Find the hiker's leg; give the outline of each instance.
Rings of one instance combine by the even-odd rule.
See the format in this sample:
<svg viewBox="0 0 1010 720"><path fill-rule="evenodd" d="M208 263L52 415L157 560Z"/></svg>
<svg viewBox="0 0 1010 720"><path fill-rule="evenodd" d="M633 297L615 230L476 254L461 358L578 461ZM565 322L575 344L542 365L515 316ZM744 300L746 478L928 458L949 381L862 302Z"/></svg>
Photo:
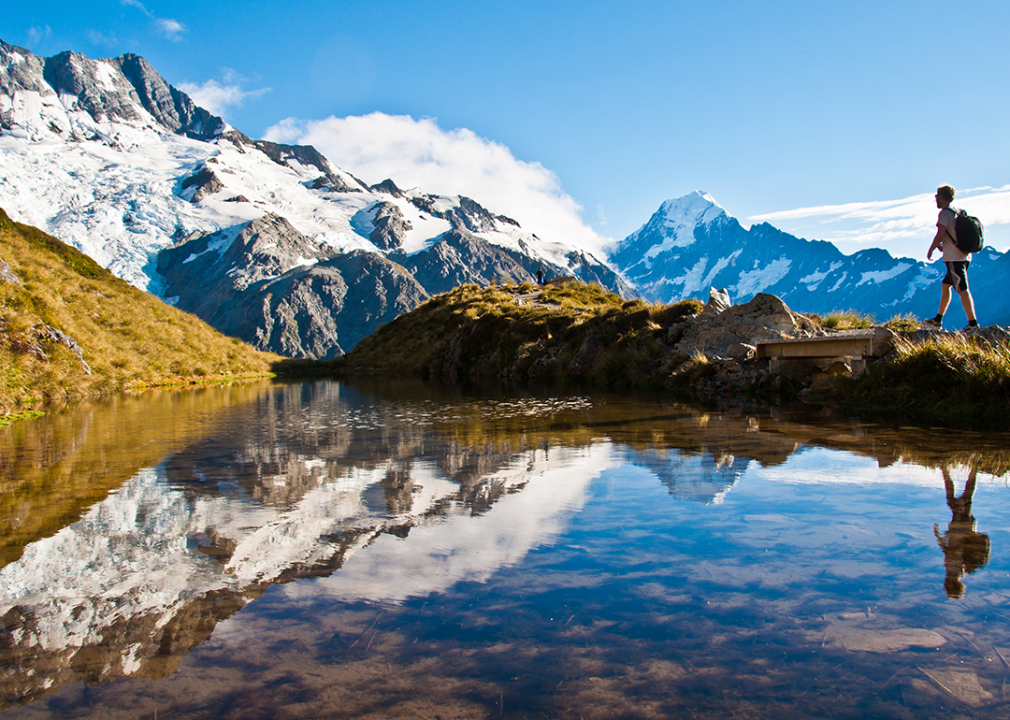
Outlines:
<svg viewBox="0 0 1010 720"><path fill-rule="evenodd" d="M937 316L942 317L945 313L951 300L952 294L952 285L945 283L942 286L941 297Z"/></svg>
<svg viewBox="0 0 1010 720"><path fill-rule="evenodd" d="M968 320L971 321L976 321L976 318L972 296L969 290L964 290L958 294Z"/></svg>

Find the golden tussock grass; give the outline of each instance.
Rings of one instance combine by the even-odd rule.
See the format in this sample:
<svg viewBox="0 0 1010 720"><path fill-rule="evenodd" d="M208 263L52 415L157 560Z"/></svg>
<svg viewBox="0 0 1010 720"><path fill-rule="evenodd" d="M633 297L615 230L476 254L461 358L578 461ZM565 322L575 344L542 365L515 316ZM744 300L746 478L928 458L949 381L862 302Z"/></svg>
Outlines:
<svg viewBox="0 0 1010 720"><path fill-rule="evenodd" d="M268 375L278 356L258 351L239 340L222 335L192 315L179 310L113 276L86 255L31 226L15 223L0 209L0 255L21 283L0 282L0 416L21 413L51 401L97 396L130 388L203 382L219 378ZM74 351L54 339L47 327L59 330L75 340L92 372L89 376Z"/></svg>

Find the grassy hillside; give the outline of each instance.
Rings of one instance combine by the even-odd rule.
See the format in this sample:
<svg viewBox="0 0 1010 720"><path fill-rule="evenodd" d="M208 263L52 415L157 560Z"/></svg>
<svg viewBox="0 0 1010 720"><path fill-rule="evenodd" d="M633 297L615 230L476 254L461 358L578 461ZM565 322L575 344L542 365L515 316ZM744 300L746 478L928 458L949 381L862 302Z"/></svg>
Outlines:
<svg viewBox="0 0 1010 720"><path fill-rule="evenodd" d="M466 284L431 300L376 331L347 354L331 363L336 372L357 369L363 372L431 377L501 376L503 372L547 382L583 381L602 387L640 387L656 384L656 362L666 351L661 342L666 327L679 318L698 313L703 305L694 299L671 305L649 305L639 301L626 301L596 285L574 282L545 289L536 300L533 296L538 289L531 285L478 287ZM592 353L584 352L578 379L571 374L572 362L593 335Z"/></svg>
<svg viewBox="0 0 1010 720"><path fill-rule="evenodd" d="M92 397L131 388L209 381L217 378L266 375L278 356L258 351L236 339L223 336L195 317L169 306L112 275L86 255L31 226L14 222L0 209L0 259L8 263L12 277L0 278L0 417L36 409L48 401ZM72 343L59 333L73 339L81 352L79 357Z"/></svg>

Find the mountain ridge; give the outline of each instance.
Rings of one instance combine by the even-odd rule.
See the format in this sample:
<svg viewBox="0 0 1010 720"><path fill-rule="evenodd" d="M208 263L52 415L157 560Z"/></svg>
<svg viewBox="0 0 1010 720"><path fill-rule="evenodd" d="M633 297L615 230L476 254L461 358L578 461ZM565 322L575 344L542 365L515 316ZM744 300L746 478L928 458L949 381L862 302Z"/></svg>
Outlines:
<svg viewBox="0 0 1010 720"><path fill-rule="evenodd" d="M0 202L16 219L40 227L81 249L117 275L184 310L195 312L245 341L297 357L333 357L390 319L390 309L406 310L447 287L446 282L521 282L533 280L539 266L551 277L573 275L595 280L628 297L636 294L606 263L562 239L544 240L506 216L492 212L468 197L431 194L419 189L401 190L391 178L371 186L338 167L314 148L254 140L197 106L136 55L94 60L70 51L44 60L23 49L0 42L0 145L5 173L0 188ZM344 276L362 263L337 261L337 257L363 253L373 256L365 265L386 275L372 296L347 294L360 278ZM201 252L229 250L240 272L227 265L179 257L181 243ZM267 270L256 270L253 249L273 245L302 248L303 253L275 252ZM252 223L267 217L283 217L289 228L267 221L254 229L261 241L247 248L234 242ZM197 267L218 276L185 279L187 273ZM201 293L212 285L217 303L212 307ZM292 245L292 231L304 238Z"/></svg>

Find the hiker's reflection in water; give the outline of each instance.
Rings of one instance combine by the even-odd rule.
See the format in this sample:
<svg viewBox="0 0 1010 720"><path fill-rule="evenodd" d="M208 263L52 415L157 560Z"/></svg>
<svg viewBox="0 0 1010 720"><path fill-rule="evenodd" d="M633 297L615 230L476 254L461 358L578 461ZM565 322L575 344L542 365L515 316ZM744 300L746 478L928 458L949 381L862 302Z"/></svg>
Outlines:
<svg viewBox="0 0 1010 720"><path fill-rule="evenodd" d="M990 539L986 534L977 532L975 518L971 515L972 499L976 482L976 468L971 469L963 492L960 497L955 497L955 490L948 468L944 468L942 472L948 505L953 514L947 530L941 537L938 526L934 524L934 533L943 552L946 575L944 586L948 598L962 598L966 592L962 579L965 572L972 574L988 562L990 554Z"/></svg>

